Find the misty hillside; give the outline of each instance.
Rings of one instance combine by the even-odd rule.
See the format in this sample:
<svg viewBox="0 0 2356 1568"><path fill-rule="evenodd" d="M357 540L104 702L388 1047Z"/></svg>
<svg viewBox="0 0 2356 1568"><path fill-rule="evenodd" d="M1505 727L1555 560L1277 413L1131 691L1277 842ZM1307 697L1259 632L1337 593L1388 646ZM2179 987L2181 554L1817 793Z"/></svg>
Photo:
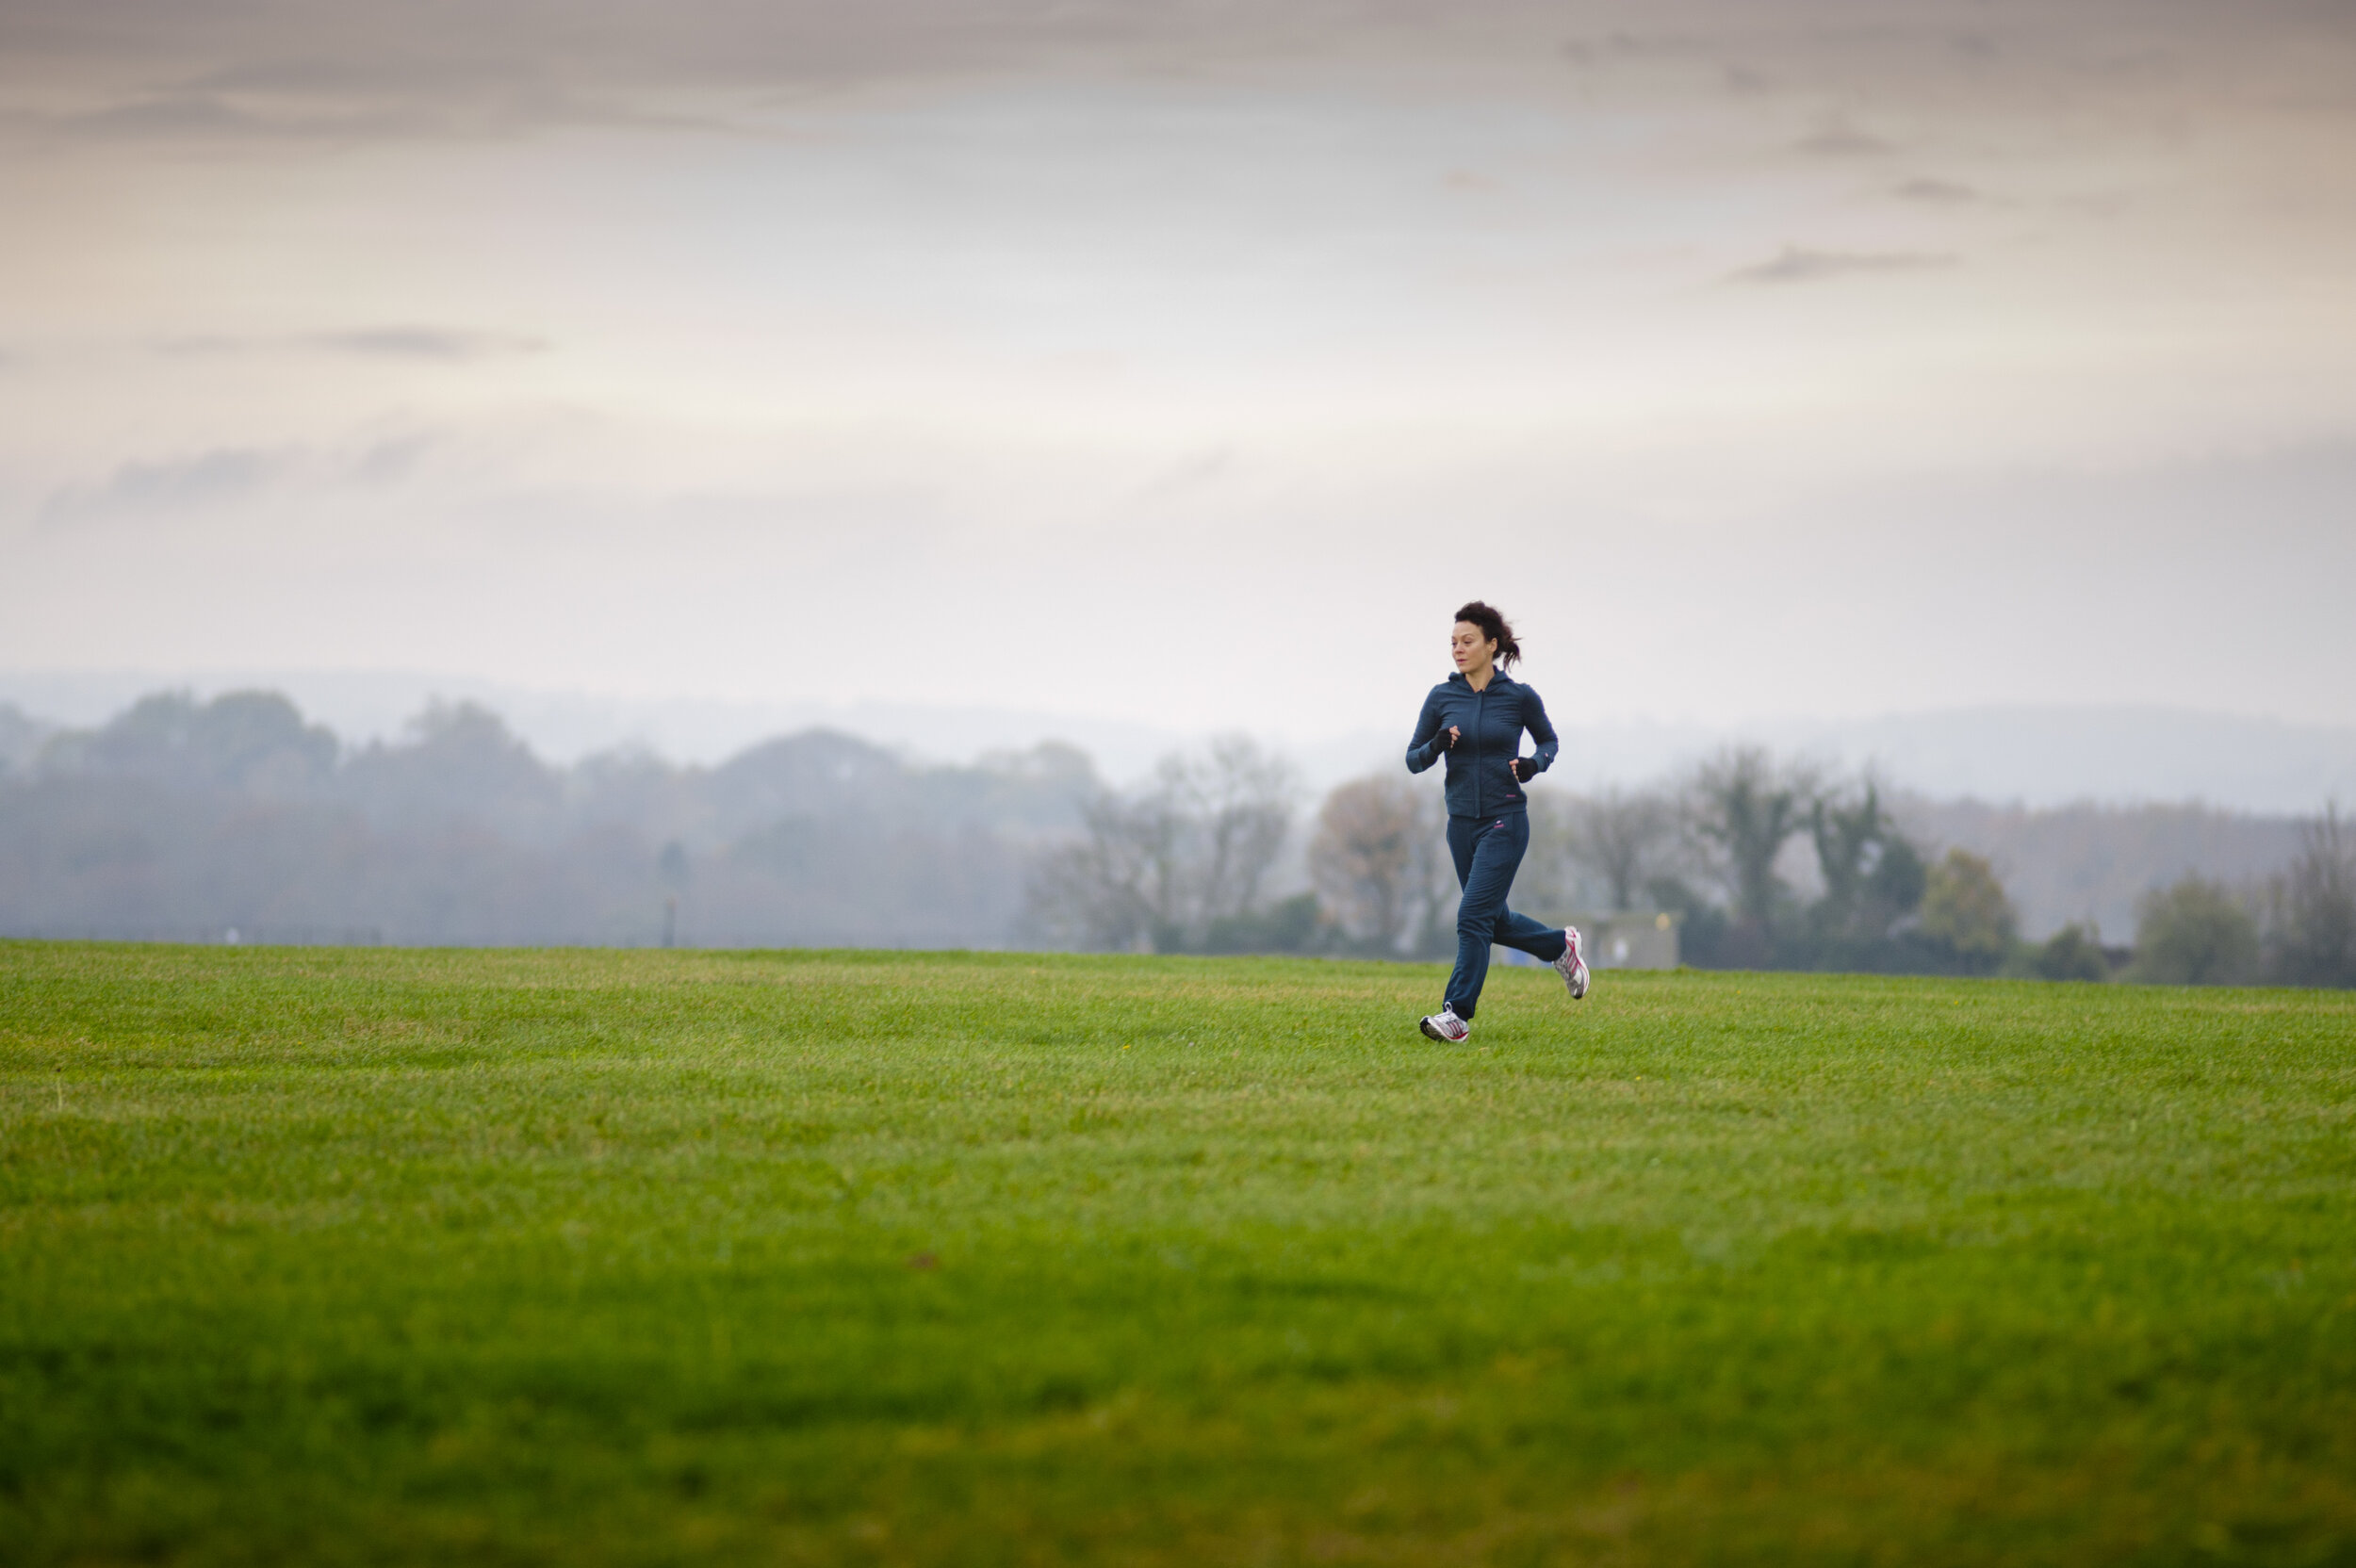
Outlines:
<svg viewBox="0 0 2356 1568"><path fill-rule="evenodd" d="M0 708L0 935L188 939L401 943L1003 946L1076 939L1025 917L1041 868L1108 821L1098 808L1120 800L1079 750L1048 743L965 766L923 766L844 733L814 728L755 744L715 766L676 766L646 751L609 751L564 768L545 762L492 712L470 705L430 707L398 742L349 746L278 694L248 691L200 702L182 693L149 695L97 727L65 728ZM2287 863L2299 845L2298 822L2184 806L2011 808L1907 796L1892 801L1897 825L1928 853L1959 846L1989 859L2033 939L2089 917L2113 942L2131 939L2139 898L2189 874L2249 888ZM1542 831L1518 896L1555 917L1604 905L1599 883L1570 848L1580 799L1561 784L1535 792ZM1298 868L1327 796L1268 759L1256 854L1269 866ZM1274 879L1255 875L1226 914L1231 923L1300 891L1290 869ZM1806 836L1787 846L1805 881ZM1708 888L1710 865L1679 863ZM1430 896L1453 899L1445 874Z"/></svg>
<svg viewBox="0 0 2356 1568"><path fill-rule="evenodd" d="M29 767L45 741L57 727L36 721L13 705L0 703L0 780L20 774Z"/></svg>
<svg viewBox="0 0 2356 1568"><path fill-rule="evenodd" d="M990 945L1004 942L1022 904L1027 850L1035 839L1071 828L1098 784L1086 757L1050 744L971 768L917 768L853 738L816 730L759 745L715 769L676 769L648 755L609 754L563 770L543 763L490 713L469 707L430 709L404 742L348 751L276 694L243 693L200 704L177 694L148 697L100 729L56 733L0 786L0 929L13 934L216 939L234 927L244 940L652 944L674 919L679 941L710 944Z"/></svg>
<svg viewBox="0 0 2356 1568"><path fill-rule="evenodd" d="M2300 848L2300 823L2295 818L2231 813L2197 805L2104 806L2087 802L2049 809L1901 796L1892 812L1912 837L1930 848L1960 847L1988 858L2021 914L2023 934L2039 939L2069 923L2093 921L2108 941L2126 942L2135 933L2137 902L2149 890L2194 874L2239 888L2258 883L2291 860Z"/></svg>

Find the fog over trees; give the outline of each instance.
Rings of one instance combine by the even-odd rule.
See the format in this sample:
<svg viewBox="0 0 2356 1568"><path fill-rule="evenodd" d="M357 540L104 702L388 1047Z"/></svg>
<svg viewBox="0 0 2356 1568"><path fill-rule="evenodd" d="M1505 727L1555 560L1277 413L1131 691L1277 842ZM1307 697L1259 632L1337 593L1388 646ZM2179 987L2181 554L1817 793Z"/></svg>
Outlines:
<svg viewBox="0 0 2356 1568"><path fill-rule="evenodd" d="M428 707L397 743L348 746L277 694L243 691L209 699L157 693L93 729L59 728L0 705L0 936L297 942L941 946L1432 957L1452 952L1455 893L1436 779L1383 772L1311 796L1285 760L1239 736L1169 758L1134 787L1115 788L1078 749L1051 743L959 765L924 765L847 735L815 728L758 744L714 767L678 767L646 751L614 750L562 768L540 760L490 710L464 704ZM2189 982L2356 985L2356 842L2332 809L2307 823L2182 806L2044 810L1925 800L1757 748L1729 748L1646 789L1532 792L1532 841L1513 901L1543 919L1665 917L1690 964Z"/></svg>
<svg viewBox="0 0 2356 1568"><path fill-rule="evenodd" d="M1003 945L1010 939L1034 852L1074 826L1102 790L1086 757L1050 744L967 767L920 768L850 737L816 729L756 746L714 769L677 769L647 754L610 753L564 769L544 764L490 712L466 705L428 709L401 743L345 750L274 694L231 694L202 704L177 694L148 697L99 730L57 732L0 785L0 928L14 934L220 939L421 943L656 943L665 934L699 944Z"/></svg>

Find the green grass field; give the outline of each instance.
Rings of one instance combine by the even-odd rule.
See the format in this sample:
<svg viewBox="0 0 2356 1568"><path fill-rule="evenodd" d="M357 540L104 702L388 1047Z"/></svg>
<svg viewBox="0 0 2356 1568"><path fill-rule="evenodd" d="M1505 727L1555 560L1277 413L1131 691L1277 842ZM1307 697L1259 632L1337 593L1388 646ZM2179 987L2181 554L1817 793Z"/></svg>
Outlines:
<svg viewBox="0 0 2356 1568"><path fill-rule="evenodd" d="M258 950L0 944L0 1559L11 1563L2356 1563L2356 995L1743 974L1608 975L1575 1007L1549 972L1498 969L1471 1045L1439 1048L1415 1033L1439 971L1321 962L888 955Z"/></svg>

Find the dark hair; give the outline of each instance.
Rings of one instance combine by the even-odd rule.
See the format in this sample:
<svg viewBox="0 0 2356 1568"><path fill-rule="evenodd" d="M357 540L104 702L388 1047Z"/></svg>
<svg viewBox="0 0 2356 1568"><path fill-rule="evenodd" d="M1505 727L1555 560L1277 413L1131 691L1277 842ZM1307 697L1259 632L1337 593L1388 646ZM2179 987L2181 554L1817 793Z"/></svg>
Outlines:
<svg viewBox="0 0 2356 1568"><path fill-rule="evenodd" d="M1513 629L1500 612L1483 601L1474 600L1464 605L1455 612L1455 622L1472 624L1481 629L1485 639L1497 643L1497 659L1501 663L1511 665L1518 662L1521 650Z"/></svg>

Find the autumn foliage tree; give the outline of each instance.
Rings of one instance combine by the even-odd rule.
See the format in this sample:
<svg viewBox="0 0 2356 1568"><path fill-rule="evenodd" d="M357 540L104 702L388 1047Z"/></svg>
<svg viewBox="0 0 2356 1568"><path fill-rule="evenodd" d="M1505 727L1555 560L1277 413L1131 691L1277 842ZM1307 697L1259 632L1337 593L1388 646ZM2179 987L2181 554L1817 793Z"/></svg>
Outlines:
<svg viewBox="0 0 2356 1568"><path fill-rule="evenodd" d="M2017 916L1988 860L1955 847L1928 870L1921 907L1920 929L1923 937L1951 955L1959 967L1971 972L1992 973L2011 953L2017 923Z"/></svg>
<svg viewBox="0 0 2356 1568"><path fill-rule="evenodd" d="M1321 809L1308 851L1308 873L1329 913L1352 944L1367 952L1387 954L1430 944L1423 939L1437 929L1453 877L1445 861L1444 822L1435 797L1405 779L1377 776L1347 782L1330 792Z"/></svg>

